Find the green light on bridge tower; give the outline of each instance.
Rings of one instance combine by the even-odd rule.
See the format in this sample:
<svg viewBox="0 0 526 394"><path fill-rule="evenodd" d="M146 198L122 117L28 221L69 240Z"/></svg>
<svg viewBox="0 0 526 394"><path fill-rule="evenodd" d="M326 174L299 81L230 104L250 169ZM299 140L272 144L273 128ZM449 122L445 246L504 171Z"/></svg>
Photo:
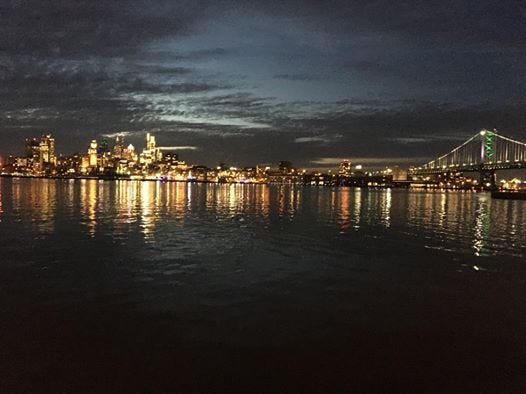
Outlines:
<svg viewBox="0 0 526 394"><path fill-rule="evenodd" d="M494 139L495 135L492 131L486 130L482 130L480 133L482 137L482 142L481 157L483 162L492 161L495 153L494 148Z"/></svg>
<svg viewBox="0 0 526 394"><path fill-rule="evenodd" d="M485 154L486 158L491 160L494 156L494 133L490 131L487 131L485 135L485 141L484 139L485 149Z"/></svg>

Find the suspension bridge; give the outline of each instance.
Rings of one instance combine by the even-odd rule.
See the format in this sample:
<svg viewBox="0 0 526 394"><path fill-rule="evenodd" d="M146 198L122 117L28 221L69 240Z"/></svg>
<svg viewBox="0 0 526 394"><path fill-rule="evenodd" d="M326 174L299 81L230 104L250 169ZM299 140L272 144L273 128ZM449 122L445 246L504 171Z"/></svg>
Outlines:
<svg viewBox="0 0 526 394"><path fill-rule="evenodd" d="M458 172L480 172L482 177L489 177L494 178L494 174L496 170L502 170L526 168L526 143L522 142L501 135L494 131L484 129L447 153L421 166L410 169L410 174L414 176L420 176Z"/></svg>

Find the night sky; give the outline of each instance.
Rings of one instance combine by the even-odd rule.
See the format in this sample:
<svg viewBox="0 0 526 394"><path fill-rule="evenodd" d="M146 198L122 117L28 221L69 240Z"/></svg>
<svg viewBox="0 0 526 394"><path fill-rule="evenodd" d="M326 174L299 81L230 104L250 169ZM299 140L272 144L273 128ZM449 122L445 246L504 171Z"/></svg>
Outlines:
<svg viewBox="0 0 526 394"><path fill-rule="evenodd" d="M114 137L118 132L142 150L145 131L153 131L159 145L179 147L179 155L190 163L246 165L290 160L299 167L332 167L344 157L368 165L422 163L450 149L483 128L496 128L503 134L526 142L526 3L522 1L292 1L149 1L3 0L0 5L0 154L21 153L24 138L50 132L55 135L59 153L85 152L91 138Z"/></svg>

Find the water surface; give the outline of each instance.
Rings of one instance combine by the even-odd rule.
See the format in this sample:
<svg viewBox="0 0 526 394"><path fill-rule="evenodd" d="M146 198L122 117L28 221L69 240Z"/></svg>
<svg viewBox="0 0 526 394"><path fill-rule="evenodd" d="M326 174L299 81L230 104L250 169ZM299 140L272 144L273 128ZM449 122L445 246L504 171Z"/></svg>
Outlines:
<svg viewBox="0 0 526 394"><path fill-rule="evenodd" d="M407 389L518 390L524 386L526 309L525 305L526 201L492 200L487 193L251 185L223 185L120 181L22 179L0 179L0 286L5 385L7 389L112 389L202 389L262 391L296 388L303 391L325 391L329 389Z"/></svg>

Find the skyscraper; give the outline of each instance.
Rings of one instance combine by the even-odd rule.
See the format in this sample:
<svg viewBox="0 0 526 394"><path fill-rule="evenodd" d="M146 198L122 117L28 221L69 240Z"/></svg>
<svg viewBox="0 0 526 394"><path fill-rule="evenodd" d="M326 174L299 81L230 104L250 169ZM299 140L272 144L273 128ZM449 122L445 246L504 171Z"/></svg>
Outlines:
<svg viewBox="0 0 526 394"><path fill-rule="evenodd" d="M40 139L36 138L26 139L26 155L28 159L28 164L34 171L38 172L42 171L47 167L56 165L55 146L55 141L51 134L40 136Z"/></svg>
<svg viewBox="0 0 526 394"><path fill-rule="evenodd" d="M155 150L156 146L155 137L149 133L147 133L146 140L146 150L151 151Z"/></svg>
<svg viewBox="0 0 526 394"><path fill-rule="evenodd" d="M97 151L98 145L96 140L92 140L90 144L90 146L88 150L89 162L89 166L92 167L97 167Z"/></svg>
<svg viewBox="0 0 526 394"><path fill-rule="evenodd" d="M339 165L339 175L346 176L350 176L352 173L352 162L349 160L343 160Z"/></svg>
<svg viewBox="0 0 526 394"><path fill-rule="evenodd" d="M40 157L40 162L42 167L44 163L45 164L49 164L54 165L56 161L55 152L55 141L53 137L49 134L41 137L39 145Z"/></svg>
<svg viewBox="0 0 526 394"><path fill-rule="evenodd" d="M119 136L117 136L115 142L115 144L113 148L113 157L119 159L123 157L123 153L125 148L123 144L123 138Z"/></svg>
<svg viewBox="0 0 526 394"><path fill-rule="evenodd" d="M140 156L140 161L142 164L149 165L157 162L162 159L162 154L160 149L156 147L155 137L149 133L147 133L146 138L146 147L143 151Z"/></svg>
<svg viewBox="0 0 526 394"><path fill-rule="evenodd" d="M40 141L36 138L27 138L25 142L26 152L26 156L29 158L33 159L38 157L39 155L39 147Z"/></svg>

